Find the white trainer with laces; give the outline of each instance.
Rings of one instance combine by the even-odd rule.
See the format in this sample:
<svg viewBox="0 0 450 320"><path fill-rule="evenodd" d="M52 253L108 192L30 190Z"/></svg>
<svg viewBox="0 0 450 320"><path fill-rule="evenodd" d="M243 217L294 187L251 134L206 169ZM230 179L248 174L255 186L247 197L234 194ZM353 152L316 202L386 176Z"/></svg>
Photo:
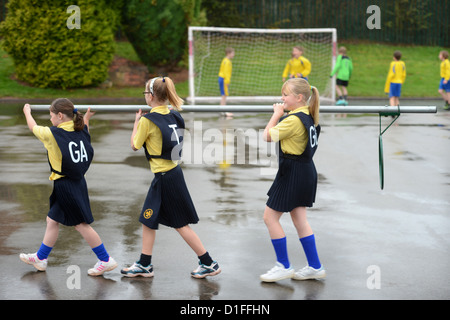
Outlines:
<svg viewBox="0 0 450 320"><path fill-rule="evenodd" d="M273 282L280 281L280 280L292 278L295 272L295 270L290 266L289 268L285 268L283 264L276 262L276 265L271 269L264 274L260 275L260 280L264 282Z"/></svg>
<svg viewBox="0 0 450 320"><path fill-rule="evenodd" d="M317 279L321 279L326 277L326 272L323 266L323 265L318 269L308 266L306 266L295 273L293 277L294 280L300 280Z"/></svg>
<svg viewBox="0 0 450 320"><path fill-rule="evenodd" d="M117 262L111 257L109 257L109 261L107 262L99 260L97 262L94 267L88 270L88 275L94 276L98 276L103 274L105 272L110 271L116 268L117 266Z"/></svg>
<svg viewBox="0 0 450 320"><path fill-rule="evenodd" d="M40 260L37 255L37 253L27 254L21 253L20 255L20 259L24 262L28 264L33 265L37 270L41 271L45 271L46 269L48 260L46 259Z"/></svg>

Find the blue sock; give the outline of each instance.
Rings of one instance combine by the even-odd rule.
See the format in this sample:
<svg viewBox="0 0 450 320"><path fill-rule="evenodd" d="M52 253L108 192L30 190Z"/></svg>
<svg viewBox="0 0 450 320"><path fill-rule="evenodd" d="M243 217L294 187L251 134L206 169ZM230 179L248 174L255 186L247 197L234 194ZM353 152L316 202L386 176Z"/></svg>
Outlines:
<svg viewBox="0 0 450 320"><path fill-rule="evenodd" d="M47 259L52 249L52 247L49 247L42 243L37 253L37 255L40 260Z"/></svg>
<svg viewBox="0 0 450 320"><path fill-rule="evenodd" d="M321 265L318 255L316 247L315 238L313 233L312 235L302 238L300 238L300 241L303 247L308 263L309 266L318 269L322 266Z"/></svg>
<svg viewBox="0 0 450 320"><path fill-rule="evenodd" d="M283 264L285 268L289 268L290 267L290 263L288 258L286 237L278 239L271 239L274 248L276 253L277 261Z"/></svg>
<svg viewBox="0 0 450 320"><path fill-rule="evenodd" d="M106 250L103 244L102 242L102 244L92 249L96 255L98 259L102 261L107 262L109 261L109 255Z"/></svg>

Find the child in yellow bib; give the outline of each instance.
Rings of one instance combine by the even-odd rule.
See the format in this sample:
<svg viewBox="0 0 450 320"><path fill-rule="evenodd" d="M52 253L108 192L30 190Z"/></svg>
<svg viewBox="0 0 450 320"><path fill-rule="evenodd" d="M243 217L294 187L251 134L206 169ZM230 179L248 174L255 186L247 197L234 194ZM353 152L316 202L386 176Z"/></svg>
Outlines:
<svg viewBox="0 0 450 320"><path fill-rule="evenodd" d="M303 56L304 48L295 46L292 51L292 57L287 63L283 72L282 79L283 77L283 82L288 78L302 78L308 81L308 77L311 72L311 64L309 60Z"/></svg>

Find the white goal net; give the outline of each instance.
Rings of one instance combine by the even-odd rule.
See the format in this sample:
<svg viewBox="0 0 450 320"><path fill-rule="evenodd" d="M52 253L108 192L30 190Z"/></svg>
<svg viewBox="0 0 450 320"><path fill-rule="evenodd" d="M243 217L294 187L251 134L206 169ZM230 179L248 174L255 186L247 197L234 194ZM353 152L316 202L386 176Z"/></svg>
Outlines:
<svg viewBox="0 0 450 320"><path fill-rule="evenodd" d="M291 56L293 47L303 47L303 56L311 62L311 72L308 77L310 84L318 88L323 102L334 103L335 99L335 80L329 76L335 64L336 56L337 33L335 28L319 29L255 29L233 28L199 27L189 27L188 31L189 47L189 95L188 100L191 104L206 103L214 103L220 101L220 92L218 82L218 75L222 59L225 57L225 49L229 47L234 49L235 55L232 61L232 74L227 102L276 102L280 100L283 81L282 75L285 67Z"/></svg>

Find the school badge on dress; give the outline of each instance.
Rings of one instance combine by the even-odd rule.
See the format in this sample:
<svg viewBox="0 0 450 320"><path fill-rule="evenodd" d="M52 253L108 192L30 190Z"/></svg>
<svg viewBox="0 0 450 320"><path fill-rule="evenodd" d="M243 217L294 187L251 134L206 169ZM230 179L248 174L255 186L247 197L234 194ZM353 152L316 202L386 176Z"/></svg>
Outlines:
<svg viewBox="0 0 450 320"><path fill-rule="evenodd" d="M143 214L144 218L146 219L150 219L153 214L153 210L151 209L146 209Z"/></svg>

